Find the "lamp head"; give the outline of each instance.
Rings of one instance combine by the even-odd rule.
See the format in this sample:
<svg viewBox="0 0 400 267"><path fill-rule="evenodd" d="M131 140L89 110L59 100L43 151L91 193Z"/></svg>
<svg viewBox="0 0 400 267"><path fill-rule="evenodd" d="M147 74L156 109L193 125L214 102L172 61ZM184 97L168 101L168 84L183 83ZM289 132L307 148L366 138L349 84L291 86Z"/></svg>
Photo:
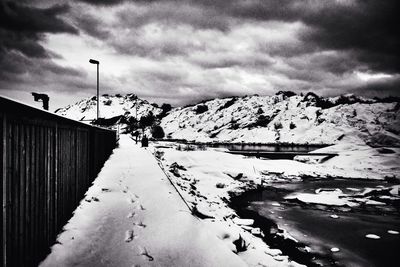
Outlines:
<svg viewBox="0 0 400 267"><path fill-rule="evenodd" d="M99 61L92 59L91 60L90 58L89 63L93 64L97 64L98 66L99 62Z"/></svg>

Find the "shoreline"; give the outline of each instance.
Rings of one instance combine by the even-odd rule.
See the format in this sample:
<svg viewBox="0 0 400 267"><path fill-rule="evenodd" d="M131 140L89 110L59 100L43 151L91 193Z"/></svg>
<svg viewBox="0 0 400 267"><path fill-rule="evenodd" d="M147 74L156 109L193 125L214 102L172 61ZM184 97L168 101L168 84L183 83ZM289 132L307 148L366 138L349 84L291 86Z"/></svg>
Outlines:
<svg viewBox="0 0 400 267"><path fill-rule="evenodd" d="M306 245L300 242L297 242L292 239L283 237L284 230L283 232L274 221L262 216L257 212L247 208L248 201L247 200L249 196L267 189L267 188L261 186L257 188L246 189L242 192L229 192L230 197L228 205L240 218L253 219L254 221L252 227L260 228L263 234L262 236L256 236L263 240L270 248L281 250L283 255L287 256L292 260L300 264L303 264L307 266L319 266L323 265L336 266L344 266L338 264L331 256L308 252L306 250Z"/></svg>
<svg viewBox="0 0 400 267"><path fill-rule="evenodd" d="M302 142L304 143L296 142L278 142L280 141L272 142L243 142L245 141L237 142L231 142L228 140L224 140L202 141L182 139L167 138L159 139L155 139L151 138L150 141L165 142L182 144L193 145L203 145L211 147L222 145L241 145L264 146L278 146L289 147L304 146L311 147L322 148L330 146L335 145L335 143L312 143Z"/></svg>

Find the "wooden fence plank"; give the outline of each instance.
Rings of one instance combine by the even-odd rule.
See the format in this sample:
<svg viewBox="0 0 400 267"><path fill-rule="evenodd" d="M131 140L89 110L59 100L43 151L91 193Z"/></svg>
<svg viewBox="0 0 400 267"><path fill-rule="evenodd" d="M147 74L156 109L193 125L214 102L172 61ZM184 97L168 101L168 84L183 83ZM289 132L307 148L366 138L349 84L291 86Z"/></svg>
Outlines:
<svg viewBox="0 0 400 267"><path fill-rule="evenodd" d="M13 243L12 249L13 248L10 260L15 261L18 265L20 246L19 225L16 221L18 217L19 203L19 196L18 177L19 167L18 162L19 156L18 145L18 136L19 132L18 129L19 125L15 123L13 126L12 145L13 147L12 180L10 181L12 185L12 192L11 190L13 202L11 203L12 207L12 218L10 218L12 222L11 234L15 237L13 241L9 240Z"/></svg>
<svg viewBox="0 0 400 267"><path fill-rule="evenodd" d="M25 199L25 205L26 219L25 230L27 234L28 239L25 243L27 247L26 252L27 261L32 263L32 247L33 245L31 241L31 224L32 218L31 207L32 209L31 200L31 176L32 178L31 169L31 153L32 149L31 140L31 125L27 123L25 132L26 144L26 152L25 156L26 156L25 160L26 164L26 170Z"/></svg>
<svg viewBox="0 0 400 267"><path fill-rule="evenodd" d="M12 135L13 133L12 128L12 124L8 124L6 128L7 128L7 143L6 147L7 151L6 170L6 194L5 192L6 198L6 215L7 219L6 223L7 233L6 231L7 246L5 249L6 251L7 265L10 265L9 262L12 263L11 259L12 249L14 245L12 239L12 185L11 181L12 181L13 170L12 161L13 157L12 148L13 150L12 143Z"/></svg>
<svg viewBox="0 0 400 267"><path fill-rule="evenodd" d="M24 232L25 224L25 169L26 171L25 164L25 142L24 138L25 132L25 125L21 124L19 130L18 142L19 144L19 170L20 170L18 179L19 185L19 220L16 222L19 224L20 248L20 256L24 256L26 249L24 239L25 230ZM23 262L24 257L21 257L21 261Z"/></svg>
<svg viewBox="0 0 400 267"><path fill-rule="evenodd" d="M2 188L1 193L2 191L2 216L1 220L2 232L2 239L1 241L2 247L1 251L2 265L4 267L7 265L7 254L6 250L7 246L7 234L8 230L7 225L7 205L8 207L7 198L7 158L8 154L7 149L7 118L5 114L2 114L1 135L2 158L1 159L1 175L2 179L1 184Z"/></svg>

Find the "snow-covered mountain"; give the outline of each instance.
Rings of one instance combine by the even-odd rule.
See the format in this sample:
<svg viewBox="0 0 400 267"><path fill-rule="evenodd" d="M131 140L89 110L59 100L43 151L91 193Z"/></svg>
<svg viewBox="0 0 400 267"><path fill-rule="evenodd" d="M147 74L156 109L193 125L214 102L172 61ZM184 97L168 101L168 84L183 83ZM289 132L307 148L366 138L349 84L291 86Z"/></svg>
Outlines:
<svg viewBox="0 0 400 267"><path fill-rule="evenodd" d="M113 96L109 95L104 95L100 96L100 117L106 119L118 118L118 117L122 116L127 120L123 120L128 122L131 117L139 120L143 116L147 116L151 111L155 116L163 112L156 104L151 104L147 101L139 98L134 94L120 95L118 94ZM75 120L86 122L91 121L97 117L97 106L96 96L84 99L72 105L68 105L67 107L56 110L55 113Z"/></svg>
<svg viewBox="0 0 400 267"><path fill-rule="evenodd" d="M175 108L167 113L157 106L139 98L134 94L110 96L104 95L100 97L100 116L114 123L120 123L128 125L136 115L138 119L151 113L160 118L159 122L168 138L192 140L205 142L216 141L272 143L273 142L302 143L337 143L343 139L353 143L394 146L400 146L400 105L397 99L385 100L368 99L350 95L328 98L321 98L311 92L303 96L288 92L280 92L272 96L256 96L234 97L204 101L195 105ZM57 110L57 114L73 119L82 121L91 120L96 117L96 97L84 99L73 105Z"/></svg>
<svg viewBox="0 0 400 267"><path fill-rule="evenodd" d="M321 98L311 92L304 96L296 95L290 92L280 92L275 96L255 96L235 97L211 100L192 106L177 108L162 120L161 124L167 136L171 138L204 141L258 142L262 143L277 142L300 143L337 143L341 140L346 140L357 143L368 143L374 145L400 145L400 106L398 102L381 101L348 95L331 98Z"/></svg>

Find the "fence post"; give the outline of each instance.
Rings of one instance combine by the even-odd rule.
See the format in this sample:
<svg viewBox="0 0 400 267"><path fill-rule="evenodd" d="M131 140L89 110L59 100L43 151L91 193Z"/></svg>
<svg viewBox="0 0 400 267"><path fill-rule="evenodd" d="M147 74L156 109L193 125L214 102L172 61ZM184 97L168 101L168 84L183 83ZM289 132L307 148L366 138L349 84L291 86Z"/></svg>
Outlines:
<svg viewBox="0 0 400 267"><path fill-rule="evenodd" d="M59 212L58 208L59 190L58 192L59 184L58 186L59 176L58 166L59 154L58 144L59 132L58 124L56 121L55 125L54 132L54 199L53 197L54 205L54 215L53 221L55 232L56 234L59 224L59 220L57 215Z"/></svg>

